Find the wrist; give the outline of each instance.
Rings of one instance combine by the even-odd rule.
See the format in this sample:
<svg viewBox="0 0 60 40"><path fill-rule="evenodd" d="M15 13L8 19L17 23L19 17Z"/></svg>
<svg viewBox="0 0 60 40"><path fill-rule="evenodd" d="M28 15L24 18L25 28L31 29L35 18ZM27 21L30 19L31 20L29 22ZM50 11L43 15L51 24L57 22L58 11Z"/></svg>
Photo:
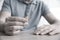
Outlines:
<svg viewBox="0 0 60 40"><path fill-rule="evenodd" d="M4 22L0 21L0 32L3 32L4 30Z"/></svg>

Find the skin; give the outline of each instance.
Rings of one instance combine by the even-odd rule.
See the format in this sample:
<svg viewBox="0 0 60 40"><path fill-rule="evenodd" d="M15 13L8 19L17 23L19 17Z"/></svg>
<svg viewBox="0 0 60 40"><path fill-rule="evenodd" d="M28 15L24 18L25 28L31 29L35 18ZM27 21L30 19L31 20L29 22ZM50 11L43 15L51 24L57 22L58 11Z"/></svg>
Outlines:
<svg viewBox="0 0 60 40"><path fill-rule="evenodd" d="M13 16L12 17L10 12L2 12L0 13L0 21L1 23L0 23L0 26L2 29L0 29L0 31L4 31L5 32L5 34L8 34L8 35L14 35L14 34L18 34L20 31L19 31L20 29L19 29L22 26L23 27L24 25L18 25L18 24L25 24L25 22L27 22L27 21L24 22L24 21L21 21L21 20L25 20L26 19L28 20L28 18L27 17L20 19L19 17L13 17ZM49 11L46 15L44 15L45 19L50 23L50 25L42 25L41 27L37 27L37 29L36 30L34 30L34 34L37 34L38 35L41 34L41 35L44 35L48 33L49 35L53 35L57 33L60 33L60 21L55 18ZM8 15L7 17L6 15ZM18 20L16 18L18 18ZM10 19L12 19L11 21ZM12 20L14 20L13 22ZM11 25L9 25L11 23ZM14 24L12 25L12 24ZM3 25L5 25L3 26ZM16 27L18 27L16 28ZM20 19L20 20L19 20ZM3 30L2 30L3 29ZM18 30L17 30L18 29Z"/></svg>
<svg viewBox="0 0 60 40"><path fill-rule="evenodd" d="M46 34L53 35L60 33L60 21L58 20L49 12L50 13L48 13L45 15L44 16L46 20L51 24L49 25L43 25L37 28L38 29L34 31L34 34L39 35L39 34L44 35Z"/></svg>
<svg viewBox="0 0 60 40"><path fill-rule="evenodd" d="M21 28L22 29L25 27L23 26L28 24L25 24L28 20L28 18L27 17L23 18L19 17L11 16L11 13L7 12L1 12L0 15L0 23L1 21L0 26L1 29L0 30L1 32L5 32L5 34L9 35L13 35L17 34L21 32ZM6 15L7 15L7 16L6 17Z"/></svg>

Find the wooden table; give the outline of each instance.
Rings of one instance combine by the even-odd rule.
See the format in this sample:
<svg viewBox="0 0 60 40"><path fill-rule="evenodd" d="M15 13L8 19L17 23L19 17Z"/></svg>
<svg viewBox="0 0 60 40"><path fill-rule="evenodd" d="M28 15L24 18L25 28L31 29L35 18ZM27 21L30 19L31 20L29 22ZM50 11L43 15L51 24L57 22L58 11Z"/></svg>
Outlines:
<svg viewBox="0 0 60 40"><path fill-rule="evenodd" d="M18 35L12 36L7 36L2 33L0 33L0 40L60 40L60 34L51 36L45 35L33 35L32 33L26 32L22 32Z"/></svg>

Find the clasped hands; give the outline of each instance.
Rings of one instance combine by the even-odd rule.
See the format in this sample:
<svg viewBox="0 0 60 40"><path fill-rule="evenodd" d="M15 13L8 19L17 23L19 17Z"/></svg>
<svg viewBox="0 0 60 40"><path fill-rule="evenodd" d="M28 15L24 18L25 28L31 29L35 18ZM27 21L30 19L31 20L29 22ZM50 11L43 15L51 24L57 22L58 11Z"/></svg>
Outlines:
<svg viewBox="0 0 60 40"><path fill-rule="evenodd" d="M28 23L28 18L27 17L23 18L19 17L9 17L5 19L7 20L6 21L4 25L4 30L5 34L10 35L10 36L13 35L20 33L21 29L23 29L25 25L28 25L27 21Z"/></svg>

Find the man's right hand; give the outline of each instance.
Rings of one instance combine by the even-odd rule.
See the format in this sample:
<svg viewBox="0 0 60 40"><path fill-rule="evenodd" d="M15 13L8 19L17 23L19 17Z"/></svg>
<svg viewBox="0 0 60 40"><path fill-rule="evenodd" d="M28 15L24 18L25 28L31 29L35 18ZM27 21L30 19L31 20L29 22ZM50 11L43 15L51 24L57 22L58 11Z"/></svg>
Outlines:
<svg viewBox="0 0 60 40"><path fill-rule="evenodd" d="M4 29L5 34L10 35L14 35L19 33L21 28L22 29L23 29L25 24L23 23L27 22L28 19L17 17L10 17L6 19L6 21Z"/></svg>
<svg viewBox="0 0 60 40"><path fill-rule="evenodd" d="M10 35L12 35L19 34L21 30L19 29L23 29L23 25L20 26L16 21L16 26L14 22L11 23L6 23L4 27L4 30L5 34ZM19 25L19 26L18 27L18 25Z"/></svg>
<svg viewBox="0 0 60 40"><path fill-rule="evenodd" d="M6 19L7 23L9 21L13 22L12 21L24 22L24 23L28 21L28 19L27 18L17 17L10 17Z"/></svg>

